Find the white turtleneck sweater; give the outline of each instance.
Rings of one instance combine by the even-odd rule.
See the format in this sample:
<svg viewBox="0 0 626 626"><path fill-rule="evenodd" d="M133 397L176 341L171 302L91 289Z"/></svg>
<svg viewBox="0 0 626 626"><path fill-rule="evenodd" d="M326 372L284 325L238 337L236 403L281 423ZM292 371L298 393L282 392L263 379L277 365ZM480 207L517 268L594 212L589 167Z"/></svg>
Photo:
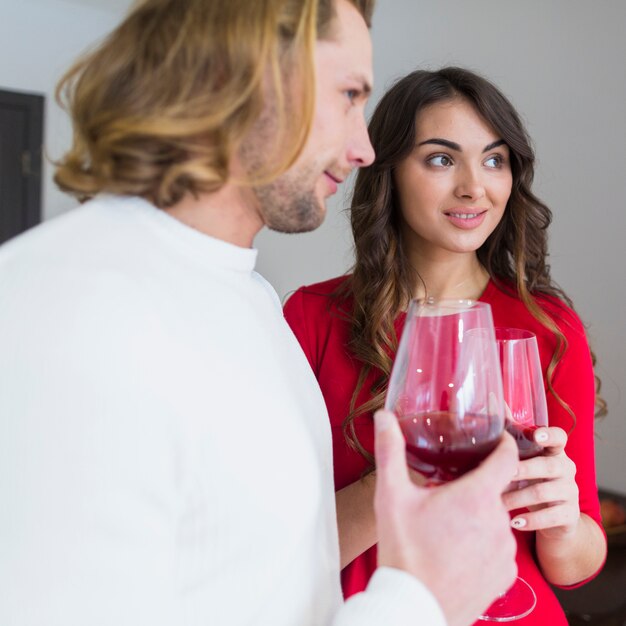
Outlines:
<svg viewBox="0 0 626 626"><path fill-rule="evenodd" d="M323 399L307 362L285 321L275 291L253 270L257 253L202 235L140 199L102 196L66 215L46 223L0 248L0 625L5 626L282 626L444 624L441 611L430 593L414 577L388 568L378 571L366 592L341 604L330 428Z"/></svg>

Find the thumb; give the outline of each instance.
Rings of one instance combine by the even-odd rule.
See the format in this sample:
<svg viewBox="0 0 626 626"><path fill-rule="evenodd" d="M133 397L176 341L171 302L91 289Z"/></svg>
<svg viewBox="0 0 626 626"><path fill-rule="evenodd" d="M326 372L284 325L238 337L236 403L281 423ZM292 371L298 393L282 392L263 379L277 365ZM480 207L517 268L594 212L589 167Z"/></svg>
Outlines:
<svg viewBox="0 0 626 626"><path fill-rule="evenodd" d="M461 482L467 479L481 484L483 488L491 489L495 489L498 494L502 493L512 480L516 474L519 460L517 446L512 436L506 432L504 432L498 445L492 453L474 470L457 480L457 482Z"/></svg>
<svg viewBox="0 0 626 626"><path fill-rule="evenodd" d="M558 427L538 427L534 433L534 441L544 448L543 453L547 456L552 456L560 453L564 450L568 440L568 436L564 430Z"/></svg>
<svg viewBox="0 0 626 626"><path fill-rule="evenodd" d="M374 414L375 428L375 449L377 484L384 490L393 485L397 486L410 481L406 460L405 441L396 417L392 412L385 410L379 410Z"/></svg>

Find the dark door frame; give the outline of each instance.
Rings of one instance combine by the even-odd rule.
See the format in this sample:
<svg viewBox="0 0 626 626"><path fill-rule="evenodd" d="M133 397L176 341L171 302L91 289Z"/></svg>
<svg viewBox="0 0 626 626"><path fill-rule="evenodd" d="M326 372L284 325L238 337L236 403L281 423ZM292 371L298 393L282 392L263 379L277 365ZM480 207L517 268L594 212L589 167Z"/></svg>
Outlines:
<svg viewBox="0 0 626 626"><path fill-rule="evenodd" d="M24 202L21 208L23 231L41 222L42 170L42 153L45 99L43 95L11 91L0 89L0 107L12 109L24 112L28 121L23 140L24 149L21 156L22 187L24 194Z"/></svg>

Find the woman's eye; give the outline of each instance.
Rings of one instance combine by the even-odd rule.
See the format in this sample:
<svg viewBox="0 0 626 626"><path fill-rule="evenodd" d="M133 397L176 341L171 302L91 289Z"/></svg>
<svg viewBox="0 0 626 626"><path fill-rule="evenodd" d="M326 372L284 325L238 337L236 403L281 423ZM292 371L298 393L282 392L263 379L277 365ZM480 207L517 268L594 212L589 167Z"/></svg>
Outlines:
<svg viewBox="0 0 626 626"><path fill-rule="evenodd" d="M436 155L429 158L427 162L431 165L438 167L448 167L452 165L452 159L446 155Z"/></svg>
<svg viewBox="0 0 626 626"><path fill-rule="evenodd" d="M359 95L359 91L355 89L349 89L344 92L346 96L350 102L354 102L358 96Z"/></svg>
<svg viewBox="0 0 626 626"><path fill-rule="evenodd" d="M495 155L490 157L485 161L485 165L488 167L492 168L496 168L500 167L503 163L503 158L499 155Z"/></svg>

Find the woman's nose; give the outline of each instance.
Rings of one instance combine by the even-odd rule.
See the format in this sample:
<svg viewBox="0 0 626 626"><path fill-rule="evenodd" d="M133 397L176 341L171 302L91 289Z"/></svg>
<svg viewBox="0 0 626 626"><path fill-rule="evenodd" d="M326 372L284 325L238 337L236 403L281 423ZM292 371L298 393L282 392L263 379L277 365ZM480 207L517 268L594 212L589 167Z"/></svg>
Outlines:
<svg viewBox="0 0 626 626"><path fill-rule="evenodd" d="M485 195L485 188L479 172L477 172L473 167L463 167L459 172L456 183L455 195L460 198L465 198L473 200L480 198Z"/></svg>

